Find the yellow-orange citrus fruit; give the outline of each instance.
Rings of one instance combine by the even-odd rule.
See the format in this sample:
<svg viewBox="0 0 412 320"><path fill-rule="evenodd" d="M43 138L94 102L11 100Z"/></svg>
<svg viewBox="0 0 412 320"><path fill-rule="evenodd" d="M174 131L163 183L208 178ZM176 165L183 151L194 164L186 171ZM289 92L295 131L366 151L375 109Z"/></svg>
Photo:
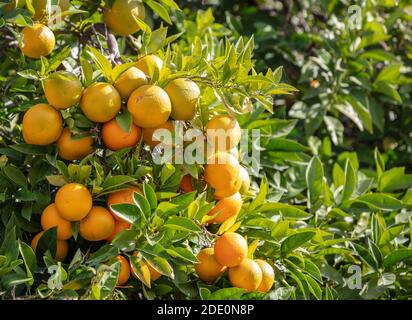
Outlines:
<svg viewBox="0 0 412 320"><path fill-rule="evenodd" d="M190 174L183 176L180 185L180 189L185 193L192 192L193 190L192 178Z"/></svg>
<svg viewBox="0 0 412 320"><path fill-rule="evenodd" d="M205 180L209 186L215 189L215 195L220 198L228 197L234 194L240 190L241 184L239 177L240 166L238 160L231 155L227 153L223 152L218 152L208 159L208 164L205 165L205 175L204 173Z"/></svg>
<svg viewBox="0 0 412 320"><path fill-rule="evenodd" d="M153 78L153 76L156 69L159 75L161 73L160 72L163 67L163 62L158 56L154 55L146 55L138 60L135 64L135 68L136 67L146 74L146 76Z"/></svg>
<svg viewBox="0 0 412 320"><path fill-rule="evenodd" d="M56 247L55 260L62 262L66 259L68 252L68 245L67 241L63 240L57 240L56 243ZM33 238L31 242L31 246L35 252L37 247L38 242L44 233L44 231L39 232L41 233L36 234Z"/></svg>
<svg viewBox="0 0 412 320"><path fill-rule="evenodd" d="M207 135L208 143L214 143L215 149L221 151L229 150L235 147L239 144L241 137L241 130L237 120L229 116L225 115L217 115L212 118L209 122L207 126Z"/></svg>
<svg viewBox="0 0 412 320"><path fill-rule="evenodd" d="M243 263L231 268L230 267L228 272L229 280L232 286L244 289L249 292L254 291L258 288L262 280L262 272L258 264L254 260L250 259L246 259L241 262Z"/></svg>
<svg viewBox="0 0 412 320"><path fill-rule="evenodd" d="M110 242L112 242L116 235L122 231L125 230L129 229L131 225L129 223L122 221L115 220L115 226L112 233L106 240ZM116 218L115 216L112 217Z"/></svg>
<svg viewBox="0 0 412 320"><path fill-rule="evenodd" d="M242 166L240 166L239 177L240 181L241 179L242 185L241 183L240 193L244 194L245 193L249 190L251 181L248 173L246 169Z"/></svg>
<svg viewBox="0 0 412 320"><path fill-rule="evenodd" d="M80 225L79 232L81 236L85 239L89 241L100 241L105 239L109 237L112 233L115 227L115 221L113 217L109 211L102 207L98 206L94 206L87 215L87 216L80 221Z"/></svg>
<svg viewBox="0 0 412 320"><path fill-rule="evenodd" d="M193 119L195 115L197 106L200 98L200 90L196 83L189 79L180 78L171 81L166 87L165 90L169 96L171 101L172 105L171 117L176 120L188 121Z"/></svg>
<svg viewBox="0 0 412 320"><path fill-rule="evenodd" d="M125 131L121 128L116 119L112 119L104 124L102 130L102 138L104 143L110 150L114 151L135 146L139 143L141 136L141 129L132 123L130 132Z"/></svg>
<svg viewBox="0 0 412 320"><path fill-rule="evenodd" d="M157 280L158 279L163 275L157 271L157 270L152 267L150 263L146 262L146 264L149 270L151 276L151 280L152 282Z"/></svg>
<svg viewBox="0 0 412 320"><path fill-rule="evenodd" d="M24 55L34 59L38 59L42 56L46 56L50 54L53 50L55 45L55 37L53 32L46 26L42 24L35 24L31 26L26 26L23 30L23 43L21 49Z"/></svg>
<svg viewBox="0 0 412 320"><path fill-rule="evenodd" d="M58 71L49 76L44 82L44 92L48 103L57 109L65 109L70 107L76 104L80 101L82 93L82 85L80 81L77 76L70 72L64 71Z"/></svg>
<svg viewBox="0 0 412 320"><path fill-rule="evenodd" d="M226 267L222 265L216 261L213 248L205 248L198 253L197 258L200 261L194 265L196 272L200 279L208 283L214 283L221 274L225 271Z"/></svg>
<svg viewBox="0 0 412 320"><path fill-rule="evenodd" d="M130 266L128 260L124 257L120 255L115 258L119 261L120 265L120 270L117 281L117 285L120 286L124 285L129 279L130 277Z"/></svg>
<svg viewBox="0 0 412 320"><path fill-rule="evenodd" d="M174 126L174 122L169 120L163 124L154 128L146 128L142 129L143 140L145 144L151 147L155 147L162 141L159 141L155 138L153 136L154 132L159 129L165 129L169 131L172 137L175 130Z"/></svg>
<svg viewBox="0 0 412 320"><path fill-rule="evenodd" d="M262 280L260 284L257 289L257 291L263 292L265 293L269 291L272 287L274 282L275 276L274 271L271 265L265 261L264 260L256 259L255 261L259 266L262 272Z"/></svg>
<svg viewBox="0 0 412 320"><path fill-rule="evenodd" d="M63 128L63 121L60 113L50 105L46 104L38 104L31 107L25 114L23 118L23 138L27 144L40 145L48 145L54 143L61 135Z"/></svg>
<svg viewBox="0 0 412 320"><path fill-rule="evenodd" d="M115 0L111 8L104 10L104 21L107 26L117 35L126 36L135 33L140 30L140 28L135 18L142 20L144 20L145 16L145 11L144 6L142 1L138 0Z"/></svg>
<svg viewBox="0 0 412 320"><path fill-rule="evenodd" d="M89 154L93 152L93 138L89 136L79 138L73 137L69 129L65 128L57 142L58 153L60 157L66 160L79 160L83 158Z"/></svg>
<svg viewBox="0 0 412 320"><path fill-rule="evenodd" d="M43 19L46 15L46 10L47 0L32 0L32 5L35 11L35 12L33 16L33 20L39 20ZM58 4L60 8L61 12L67 11L69 9L70 5L70 0L59 0ZM57 14L57 12L50 12L53 16Z"/></svg>
<svg viewBox="0 0 412 320"><path fill-rule="evenodd" d="M121 98L119 94L115 88L111 84L100 82L98 82L91 85L84 90L82 96L80 104L81 108L83 112L89 120L100 123L106 122L114 118L119 111L121 107Z"/></svg>
<svg viewBox="0 0 412 320"><path fill-rule="evenodd" d="M142 194L142 192L139 188L134 186L131 186L127 189L126 189L114 192L109 194L107 203L109 207L109 209L111 205L118 204L134 204L133 196L134 192L136 192L140 194ZM116 220L120 221L124 221L119 217L115 214L112 210L110 210Z"/></svg>
<svg viewBox="0 0 412 320"><path fill-rule="evenodd" d="M71 222L66 220L61 217L54 203L52 203L43 210L41 217L41 225L44 231L52 228L57 226L57 239L61 240L65 240L69 239L72 235Z"/></svg>
<svg viewBox="0 0 412 320"><path fill-rule="evenodd" d="M123 100L127 100L133 91L143 85L145 85L148 83L146 75L140 70L133 66L132 67L123 72L117 79L114 84L114 86L118 91L120 95Z"/></svg>
<svg viewBox="0 0 412 320"><path fill-rule="evenodd" d="M83 185L76 183L70 183L63 186L57 191L55 199L55 204L59 213L61 217L69 221L79 221L83 219L88 214L92 207L92 197L90 193L87 188Z"/></svg>
<svg viewBox="0 0 412 320"><path fill-rule="evenodd" d="M212 210L207 214L212 216L216 215L209 223L223 223L228 219L232 217L237 215L240 211L242 206L242 198L238 192L234 194L234 195L220 199Z"/></svg>
<svg viewBox="0 0 412 320"><path fill-rule="evenodd" d="M246 240L240 235L236 233L232 232L226 232L216 240L214 247L214 251L216 260L222 265L229 267L233 267L239 265L247 256L248 250L248 246Z"/></svg>
<svg viewBox="0 0 412 320"><path fill-rule="evenodd" d="M134 91L129 98L127 105L129 111L132 115L134 124L142 128L155 128L165 123L169 118L171 111L171 103L169 97L165 91L159 87L154 85L144 85Z"/></svg>

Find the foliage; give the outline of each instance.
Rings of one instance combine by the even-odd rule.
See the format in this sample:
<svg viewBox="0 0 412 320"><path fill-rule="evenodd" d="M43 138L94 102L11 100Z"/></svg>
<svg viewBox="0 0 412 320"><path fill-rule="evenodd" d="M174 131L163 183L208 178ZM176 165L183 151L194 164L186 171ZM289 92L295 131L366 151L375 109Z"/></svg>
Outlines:
<svg viewBox="0 0 412 320"><path fill-rule="evenodd" d="M0 17L1 32L0 71L1 90L0 124L0 295L6 298L14 296L50 298L121 299L406 299L411 297L412 176L408 173L411 161L410 30L410 6L402 0L397 7L390 1L363 1L362 6L362 27L349 29L347 1L278 1L282 6L272 8L269 1L239 1L235 6L231 0L200 10L199 3L181 4L179 11L173 1L163 1L145 1L151 12L135 36L118 37L118 52L101 21L101 3L75 0L62 25L52 28L60 42L52 55L40 60L28 60L17 49L21 27L32 22L26 9L17 9ZM21 135L21 116L33 104L43 101L42 80L55 70L67 70L79 75L84 86L101 79L112 83L138 56L151 53L159 55L169 67L152 77L152 82L162 86L175 77L189 77L201 86L202 94L198 117L193 121L193 126L204 129L211 114L225 112L234 113L243 129L261 129L260 172L253 171L252 189L244 198L244 204L236 222L207 227L204 220L214 201L201 178L204 169L199 165L155 165L145 147L106 153L98 136L100 128L84 117L78 106L62 112L66 125L76 133L95 135L98 152L75 163L59 160L55 146L41 147L24 144ZM142 186L143 195L135 194L135 205L115 205L111 208L134 226L122 232L110 243L89 243L79 237L70 244L70 260L63 264L52 259L56 238L54 230L47 231L50 242L43 241L43 254L35 254L28 244L32 233L40 231L39 214L51 202L58 187L73 180L92 188L95 202L105 206L107 194L132 183ZM226 275L210 286L199 280L193 270L197 252L227 230L235 230L247 238L251 255L268 261L275 266L276 284L269 293L247 293L230 285ZM128 257L139 279L131 279L126 287L115 287L120 264L108 262L120 253ZM131 255L136 250L164 275L153 284L143 273L140 259ZM199 180L194 192L179 194L180 177L188 173ZM361 267L361 288L350 289L353 266ZM118 119L127 127L131 120L124 109Z"/></svg>

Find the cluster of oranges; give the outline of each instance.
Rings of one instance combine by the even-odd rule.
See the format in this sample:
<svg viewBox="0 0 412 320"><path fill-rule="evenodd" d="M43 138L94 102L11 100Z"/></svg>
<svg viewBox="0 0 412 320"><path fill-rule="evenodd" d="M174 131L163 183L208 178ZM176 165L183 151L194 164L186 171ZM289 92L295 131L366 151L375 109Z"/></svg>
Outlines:
<svg viewBox="0 0 412 320"><path fill-rule="evenodd" d="M95 138L88 132L76 136L64 123L61 111L80 105L81 112L100 129L100 136L106 148L114 151L137 146L141 140L152 149L159 143L153 133L158 129L165 129L173 133L176 121L190 121L195 118L200 97L200 90L197 84L188 78L178 78L170 81L163 87L151 84L150 80L164 68L162 59L152 54L142 57L110 83L106 82L95 82L84 88L78 77L69 71L57 71L43 81L44 94L47 102L35 105L28 109L23 117L22 132L25 142L34 145L45 145L56 144L59 156L67 161L80 160L95 151ZM208 214L209 218L207 222L220 224L237 217L243 204L241 195L249 190L250 179L246 169L239 164L236 150L241 138L240 126L234 117L227 115L215 115L208 121L206 137L215 147L204 168L204 181L213 190L217 203ZM92 196L86 186L76 183L70 183L63 186L57 191L54 202L45 209L41 216L42 231L33 238L32 246L36 251L37 243L46 230L57 226L57 239L56 260L64 261L68 252L68 241L73 235L71 222L78 222L80 236L89 241L112 241L119 232L130 228L130 224L119 217L109 209L99 206L93 206ZM208 283L214 283L227 268L231 285L250 291L258 290L266 293L273 286L274 274L272 267L266 261L247 259L248 248L246 240L237 233L227 232L217 239L213 248L202 249L197 256L199 261L195 268L199 278ZM135 18L144 19L144 5L139 1L116 1L111 8L103 11L104 21L115 34L126 35L136 32L139 28ZM55 44L54 34L47 26L37 23L24 28L21 50L27 56L34 59L49 55L53 51ZM125 203L134 204L133 196L135 192L142 193L137 186L129 186L125 189L108 194L107 206ZM117 256L120 266L118 285L123 285L128 281L131 272L139 280L139 275L125 257ZM132 255L142 261L140 271L154 281L162 275L136 252ZM116 119L123 107L131 114L133 122L128 132ZM194 191L192 177L187 175L182 178L180 187L183 192ZM44 17L44 10L35 10L43 13L33 17L38 20ZM225 143L221 143L221 137L214 132L219 131L224 134ZM67 3L60 1L61 6Z"/></svg>
<svg viewBox="0 0 412 320"><path fill-rule="evenodd" d="M58 261L64 261L68 253L68 245L67 240L73 236L72 222L79 222L79 232L82 237L89 241L100 241L104 240L111 242L116 235L122 231L130 228L130 224L119 217L112 211L100 206L93 206L92 196L85 186L77 183L69 183L60 188L57 192L55 198L55 202L46 207L42 213L41 218L41 225L43 230L34 236L31 243L32 248L36 251L38 243L46 230L56 227L57 231L57 238L55 258ZM112 205L125 203L132 204L134 192L142 193L138 187L131 186L126 189L114 192L109 195L107 203L108 208ZM125 257L120 255L116 257L120 264L120 270L117 285L123 285L128 281L130 274L130 269L137 279L138 277ZM154 282L162 275L148 263L144 262L142 266L143 272L150 273L150 277ZM137 251L134 255L138 255Z"/></svg>
<svg viewBox="0 0 412 320"><path fill-rule="evenodd" d="M247 258L248 252L247 240L237 233L231 232L226 232L216 240L213 248L205 248L200 251L197 256L199 263L195 265L195 269L200 279L208 283L214 283L225 271L228 267L228 275L230 283L235 287L241 288L249 292L252 291L268 292L272 287L274 282L274 271L271 265L265 261L258 259L255 260Z"/></svg>

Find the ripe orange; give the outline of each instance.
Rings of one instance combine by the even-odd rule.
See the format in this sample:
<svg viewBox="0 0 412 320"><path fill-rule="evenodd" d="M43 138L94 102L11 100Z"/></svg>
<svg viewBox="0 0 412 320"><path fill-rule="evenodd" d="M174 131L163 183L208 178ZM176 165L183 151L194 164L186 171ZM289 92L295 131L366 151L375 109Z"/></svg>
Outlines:
<svg viewBox="0 0 412 320"><path fill-rule="evenodd" d="M112 233L115 227L115 221L109 211L102 207L98 206L94 206L87 215L87 216L80 221L80 225L79 232L81 236L85 239L89 241L100 241L105 239L109 237Z"/></svg>
<svg viewBox="0 0 412 320"><path fill-rule="evenodd" d="M124 257L120 255L115 258L120 262L120 271L118 276L117 285L117 286L121 286L123 285L129 280L130 276L130 266L128 260Z"/></svg>
<svg viewBox="0 0 412 320"><path fill-rule="evenodd" d="M60 240L66 240L72 237L72 231L70 222L62 218L57 210L56 205L53 203L45 208L41 216L41 225L43 230L47 230L57 226L57 238Z"/></svg>
<svg viewBox="0 0 412 320"><path fill-rule="evenodd" d="M144 20L145 16L145 9L142 1L136 0L130 0L126 1L122 0L115 0L111 8L109 9L105 8L104 13L104 21L107 26L117 35L126 36L135 33L141 29L135 19L135 17L141 19L139 20Z"/></svg>
<svg viewBox="0 0 412 320"><path fill-rule="evenodd" d="M174 122L169 120L163 124L154 128L147 128L142 130L143 138L144 143L149 146L154 148L155 147L161 142L157 140L157 139L153 137L154 132L158 129L165 129L167 130L171 133L172 137L175 130L174 126Z"/></svg>
<svg viewBox="0 0 412 320"><path fill-rule="evenodd" d="M114 86L118 91L120 95L123 100L127 100L133 91L143 85L148 83L146 76L143 72L136 67L132 66L132 67L123 72L117 79L114 84Z"/></svg>
<svg viewBox="0 0 412 320"><path fill-rule="evenodd" d="M154 128L164 124L169 118L171 111L171 103L169 97L165 91L159 87L154 85L144 85L134 91L129 98L127 105L129 111L132 115L134 124L142 128Z"/></svg>
<svg viewBox="0 0 412 320"><path fill-rule="evenodd" d="M225 115L217 115L212 118L209 122L207 126L207 135L208 143L214 143L216 150L222 151L229 150L235 147L239 144L241 136L241 130L239 125L235 118Z"/></svg>
<svg viewBox="0 0 412 320"><path fill-rule="evenodd" d="M123 131L115 118L104 124L102 130L102 138L104 143L110 150L114 151L135 146L139 143L141 136L141 129L132 123L130 132Z"/></svg>
<svg viewBox="0 0 412 320"><path fill-rule="evenodd" d="M205 165L205 172L204 177L207 184L211 187L215 189L215 196L219 198L228 197L234 194L240 190L241 185L241 181L239 178L239 173L240 167L239 163L237 159L231 155L225 152L218 152L209 159L208 164Z"/></svg>
<svg viewBox="0 0 412 320"><path fill-rule="evenodd" d="M68 128L64 128L63 132L57 142L58 153L60 157L66 160L72 161L73 160L79 160L83 158L89 154L93 152L93 138L89 136L80 138L74 138Z"/></svg>
<svg viewBox="0 0 412 320"><path fill-rule="evenodd" d="M56 249L55 260L62 262L66 259L68 252L68 245L67 241L63 240L57 240L56 245ZM37 247L38 242L44 233L44 231L40 232L34 236L31 242L31 246L35 252Z"/></svg>
<svg viewBox="0 0 412 320"><path fill-rule="evenodd" d="M185 193L192 192L193 190L192 178L190 174L183 176L180 185L180 189Z"/></svg>
<svg viewBox="0 0 412 320"><path fill-rule="evenodd" d="M47 104L38 104L31 107L25 114L23 118L23 136L26 143L36 145L48 145L54 143L61 135L63 128L63 121L60 113L51 106Z"/></svg>
<svg viewBox="0 0 412 320"><path fill-rule="evenodd" d="M58 211L61 217L69 221L79 221L83 219L88 214L92 207L92 197L90 193L87 188L83 185L76 183L70 183L61 187L56 194L55 200L55 204Z"/></svg>
<svg viewBox="0 0 412 320"><path fill-rule="evenodd" d="M130 224L126 222L122 221L115 220L115 226L112 233L106 240L110 242L112 242L115 236L119 233L124 230L126 230L130 228ZM114 215L113 217L116 219L116 218Z"/></svg>
<svg viewBox="0 0 412 320"><path fill-rule="evenodd" d="M34 59L38 59L42 56L46 56L50 54L53 50L55 46L55 37L53 32L46 26L42 24L34 24L31 26L26 26L23 30L23 41L21 49L24 55Z"/></svg>
<svg viewBox="0 0 412 320"><path fill-rule="evenodd" d="M191 120L194 118L196 112L196 108L200 99L200 90L196 83L189 79L180 78L171 81L166 87L165 90L169 96L172 104L172 108L171 115L173 119L186 121Z"/></svg>
<svg viewBox="0 0 412 320"><path fill-rule="evenodd" d="M46 15L46 10L47 0L32 0L32 4L35 11L34 15L33 16L33 20L39 20L43 19ZM59 0L58 4L61 10L61 12L67 11L69 9L70 5L70 0ZM58 13L52 12L50 14L54 15Z"/></svg>
<svg viewBox="0 0 412 320"><path fill-rule="evenodd" d="M128 189L117 191L114 192L109 194L107 202L109 209L111 205L118 204L134 204L133 196L134 192L136 192L140 194L142 194L142 192L139 188L134 186L130 186ZM117 221L123 221L120 217L116 216L116 214L111 210L110 210L114 217Z"/></svg>
<svg viewBox="0 0 412 320"><path fill-rule="evenodd" d="M227 268L216 261L213 248L205 248L200 251L197 256L199 263L194 265L196 272L200 279L208 283L214 283L217 279Z"/></svg>
<svg viewBox="0 0 412 320"><path fill-rule="evenodd" d="M82 85L80 81L76 75L70 72L64 71L58 71L49 76L44 82L44 92L48 103L57 109L65 109L71 107L79 102L81 98L82 92Z"/></svg>
<svg viewBox="0 0 412 320"><path fill-rule="evenodd" d="M247 193L250 187L250 183L251 183L249 175L246 169L242 166L240 166L239 177L242 183L241 184L240 193L242 194Z"/></svg>
<svg viewBox="0 0 412 320"><path fill-rule="evenodd" d="M119 111L121 107L121 98L119 94L115 88L111 84L100 82L92 84L84 90L82 96L80 104L82 110L85 115L89 120L100 123L106 122L114 118Z"/></svg>
<svg viewBox="0 0 412 320"><path fill-rule="evenodd" d="M234 267L230 268L228 272L229 280L232 286L244 289L249 292L254 291L257 289L262 281L262 272L258 264L254 260L250 259L245 259L242 263Z"/></svg>
<svg viewBox="0 0 412 320"><path fill-rule="evenodd" d="M237 215L240 211L242 206L242 198L238 192L233 195L229 197L223 198L216 203L215 207L207 214L211 216L216 215L209 223L223 223L228 219L232 217Z"/></svg>
<svg viewBox="0 0 412 320"><path fill-rule="evenodd" d="M146 55L138 60L135 64L135 68L136 67L146 74L146 76L153 78L154 71L156 70L160 75L160 72L163 67L163 62L158 56L154 55Z"/></svg>
<svg viewBox="0 0 412 320"><path fill-rule="evenodd" d="M225 266L232 267L239 265L247 256L248 250L248 246L246 240L240 235L236 233L232 232L226 232L216 240L214 247L215 258L220 264Z"/></svg>
<svg viewBox="0 0 412 320"><path fill-rule="evenodd" d="M274 281L275 276L274 271L271 265L265 261L264 260L256 259L255 261L259 266L262 272L262 280L257 290L265 293L269 291L272 288Z"/></svg>

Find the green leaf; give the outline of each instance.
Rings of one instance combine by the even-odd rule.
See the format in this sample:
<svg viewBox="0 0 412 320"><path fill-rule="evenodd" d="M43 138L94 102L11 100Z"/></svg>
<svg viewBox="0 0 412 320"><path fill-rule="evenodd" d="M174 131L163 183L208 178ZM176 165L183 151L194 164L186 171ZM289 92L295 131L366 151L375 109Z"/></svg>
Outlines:
<svg viewBox="0 0 412 320"><path fill-rule="evenodd" d="M4 255L9 258L8 259L12 261L16 259L18 256L18 250L16 232L16 226L11 227L9 228L12 222L11 218L8 224L5 235L2 244L0 248L0 255Z"/></svg>
<svg viewBox="0 0 412 320"><path fill-rule="evenodd" d="M130 133L132 128L132 117L130 113L127 109L124 109L116 118L116 120L118 124L122 130L128 133Z"/></svg>
<svg viewBox="0 0 412 320"><path fill-rule="evenodd" d="M36 254L38 258L42 258L46 251L49 251L52 257L55 257L57 248L57 226L52 228L44 231L43 235L42 235L38 241L36 249Z"/></svg>
<svg viewBox="0 0 412 320"><path fill-rule="evenodd" d="M382 69L375 81L376 82L382 81L385 82L396 82L399 78L400 74L400 70L402 66L402 64L391 64Z"/></svg>
<svg viewBox="0 0 412 320"><path fill-rule="evenodd" d="M151 186L147 183L144 183L143 186L143 191L144 195L149 203L151 208L151 210L155 210L157 207L157 197L155 192Z"/></svg>
<svg viewBox="0 0 412 320"><path fill-rule="evenodd" d="M134 202L142 214L147 221L151 214L151 205L150 205L148 200L140 194L136 192L134 192L133 197Z"/></svg>
<svg viewBox="0 0 412 320"><path fill-rule="evenodd" d="M19 168L13 165L6 165L4 168L4 172L9 179L13 182L17 184L22 187L27 188L27 179L26 177Z"/></svg>
<svg viewBox="0 0 412 320"><path fill-rule="evenodd" d="M308 192L309 208L313 207L322 194L323 188L322 189L323 183L323 176L324 176L322 163L320 162L319 158L315 156L311 160L308 165L306 172L306 181Z"/></svg>
<svg viewBox="0 0 412 320"><path fill-rule="evenodd" d="M198 259L197 258L192 252L192 251L186 248L179 247L175 247L173 248L166 248L166 252L172 257L174 258L178 258L185 261L192 263L199 263Z"/></svg>
<svg viewBox="0 0 412 320"><path fill-rule="evenodd" d="M383 247L384 246L397 237L403 231L404 227L403 223L398 225L394 225L384 230L379 240L379 246Z"/></svg>
<svg viewBox="0 0 412 320"><path fill-rule="evenodd" d="M36 256L32 248L27 244L19 240L18 242L19 244L19 250L24 262L26 268L26 272L28 277L33 277L34 272L37 265L36 260ZM29 283L31 286L34 282L33 278Z"/></svg>
<svg viewBox="0 0 412 320"><path fill-rule="evenodd" d="M385 170L385 163L380 153L378 148L375 148L374 153L375 162L376 168L377 176L380 182L380 177L381 177ZM383 191L382 189L381 191Z"/></svg>
<svg viewBox="0 0 412 320"><path fill-rule="evenodd" d="M115 204L110 206L110 208L114 213L116 216L122 219L131 224L133 224L137 225L139 220L140 220L141 215L139 210L136 205L128 204Z"/></svg>
<svg viewBox="0 0 412 320"><path fill-rule="evenodd" d="M165 7L159 3L155 1L151 0L145 0L145 3L154 11L165 21L169 24L171 25L172 23L170 19L169 13Z"/></svg>
<svg viewBox="0 0 412 320"><path fill-rule="evenodd" d="M120 175L117 176L114 176L106 178L106 179L101 186L103 190L102 192L112 190L121 186L127 184L136 180L137 179L130 176Z"/></svg>
<svg viewBox="0 0 412 320"><path fill-rule="evenodd" d="M168 219L164 225L164 227L170 229L183 231L196 233L201 231L201 229L195 222L188 218L182 217L170 217L172 218Z"/></svg>
<svg viewBox="0 0 412 320"><path fill-rule="evenodd" d="M47 148L46 148L42 146L33 145L25 144L16 144L14 145L13 145L8 146L12 149L25 154L38 155L42 155L47 153Z"/></svg>
<svg viewBox="0 0 412 320"><path fill-rule="evenodd" d="M313 215L302 210L295 206L290 205L283 203L264 203L255 210L255 212L265 212L269 211L274 213L275 214L281 214L284 218L288 219L305 220L310 219Z"/></svg>
<svg viewBox="0 0 412 320"><path fill-rule="evenodd" d="M294 140L290 140L282 138L277 138L275 139L271 139L269 143L268 144L264 146L264 148L270 151L278 151L297 152L305 152L309 150L309 148L300 144Z"/></svg>
<svg viewBox="0 0 412 320"><path fill-rule="evenodd" d="M262 205L265 201L268 190L268 182L266 176L263 176L262 180L261 181L259 192L257 196L255 198L250 204L247 209L248 212L253 212L258 206Z"/></svg>
<svg viewBox="0 0 412 320"><path fill-rule="evenodd" d="M301 246L312 239L315 235L317 233L310 231L306 231L308 232L302 232L292 235L288 237L282 242L281 246L281 250L282 254L285 254L290 252Z"/></svg>
<svg viewBox="0 0 412 320"><path fill-rule="evenodd" d="M148 254L142 250L140 250L141 253L145 260L155 269L160 273L172 279L174 279L174 272L172 267L166 259L159 256L155 256Z"/></svg>
<svg viewBox="0 0 412 320"><path fill-rule="evenodd" d="M390 267L404 260L412 258L412 249L397 249L386 256L384 260L383 265L385 268Z"/></svg>
<svg viewBox="0 0 412 320"><path fill-rule="evenodd" d="M403 205L401 201L389 195L380 193L376 193L374 194L365 194L358 197L353 201L356 202L360 202L368 204L370 207L386 211L392 211L402 209Z"/></svg>
<svg viewBox="0 0 412 320"><path fill-rule="evenodd" d="M82 55L81 54L80 61L82 69L82 74L85 86L89 86L93 81L93 70L92 66L86 58Z"/></svg>
<svg viewBox="0 0 412 320"><path fill-rule="evenodd" d="M235 288L224 288L216 291L211 294L208 298L208 300L239 300L244 293L245 293L245 289Z"/></svg>
<svg viewBox="0 0 412 320"><path fill-rule="evenodd" d="M164 27L162 27L158 29L153 31L152 32L150 36L150 41L145 50L147 54L155 53L163 47L166 40L168 28Z"/></svg>
<svg viewBox="0 0 412 320"><path fill-rule="evenodd" d="M308 286L310 292L314 295L317 300L321 300L322 298L322 290L318 283L311 277L309 275L305 275L306 282Z"/></svg>
<svg viewBox="0 0 412 320"><path fill-rule="evenodd" d="M368 239L368 244L369 250L371 254L376 262L377 266L379 267L381 266L383 261L382 254L378 246L370 239Z"/></svg>
<svg viewBox="0 0 412 320"><path fill-rule="evenodd" d="M405 174L405 167L395 167L381 174L378 185L378 190L384 192L392 192L401 189L406 189L412 186L412 174Z"/></svg>
<svg viewBox="0 0 412 320"><path fill-rule="evenodd" d="M100 51L93 47L89 46L87 46L86 50L87 54L91 57L108 82L111 79L112 67L110 62Z"/></svg>
<svg viewBox="0 0 412 320"><path fill-rule="evenodd" d="M345 183L342 196L342 200L341 201L342 203L351 198L356 189L357 179L355 170L353 168L351 163L349 159L348 158L345 168Z"/></svg>

